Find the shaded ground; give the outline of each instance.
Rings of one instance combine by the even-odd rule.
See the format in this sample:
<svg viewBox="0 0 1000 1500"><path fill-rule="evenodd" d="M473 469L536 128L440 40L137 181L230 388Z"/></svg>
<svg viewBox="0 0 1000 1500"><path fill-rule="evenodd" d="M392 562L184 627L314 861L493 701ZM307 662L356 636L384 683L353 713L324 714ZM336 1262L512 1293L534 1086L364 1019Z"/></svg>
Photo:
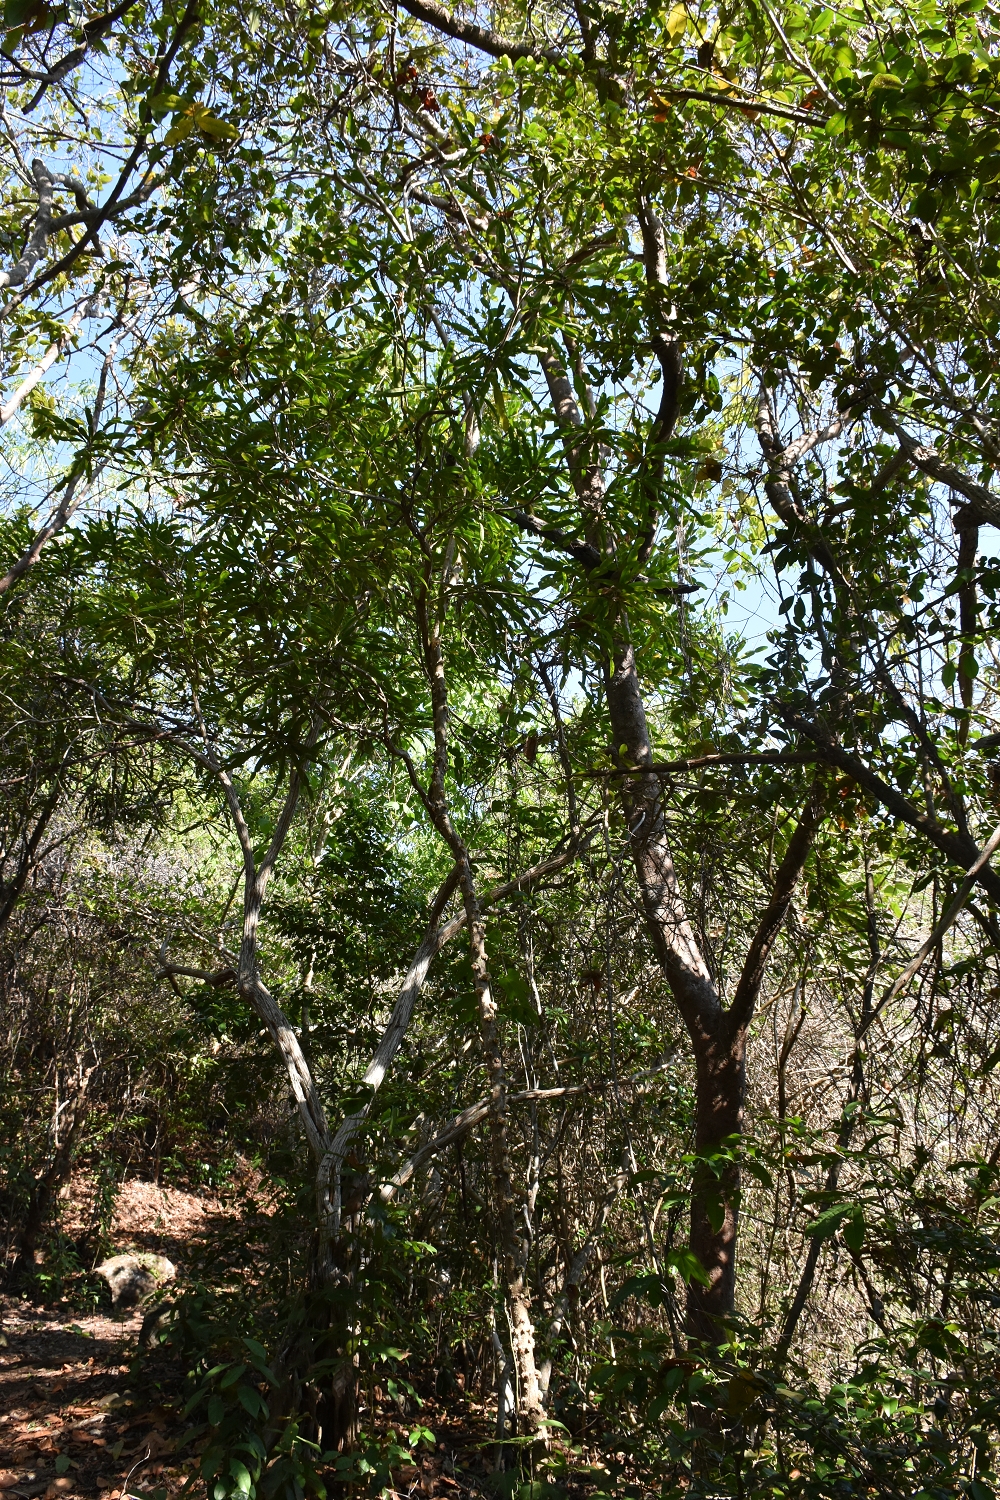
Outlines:
<svg viewBox="0 0 1000 1500"><path fill-rule="evenodd" d="M180 1400L148 1400L137 1390L131 1364L141 1323L140 1313L121 1319L99 1314L66 1322L52 1312L18 1304L4 1309L6 1347L0 1353L0 1486L5 1497L118 1500L124 1494L162 1490L174 1497L197 1466L197 1454L185 1446ZM417 1420L435 1431L437 1448L398 1470L399 1493L414 1496L478 1494L491 1467L489 1414L473 1402L430 1403L407 1419L387 1400L369 1417L376 1429L404 1431Z"/></svg>
<svg viewBox="0 0 1000 1500"><path fill-rule="evenodd" d="M19 1300L0 1301L0 1500L119 1500L131 1494L174 1500L198 1466L198 1452L187 1443L182 1369L162 1381L153 1369L135 1365L142 1310L114 1315L104 1291L104 1309L73 1312L68 1296L52 1307ZM116 1204L110 1237L114 1252L147 1251L168 1256L184 1281L247 1289L264 1277L272 1286L277 1269L271 1253L277 1227L247 1181L228 1199L140 1182L124 1183ZM417 1423L434 1431L436 1447L417 1456L394 1475L400 1497L481 1495L492 1466L492 1416L486 1407L459 1393L449 1400L432 1399L403 1413L380 1389L375 1410L364 1412L364 1427L386 1438L391 1429L402 1436ZM94 1221L92 1183L76 1178L60 1219L64 1233L73 1238ZM97 1295L93 1277L76 1278L74 1302Z"/></svg>
<svg viewBox="0 0 1000 1500"><path fill-rule="evenodd" d="M178 1462L174 1452L183 1433L179 1401L164 1405L156 1392L145 1401L133 1367L143 1312L114 1313L101 1283L86 1275L76 1278L74 1301L102 1296L106 1307L86 1313L72 1310L67 1296L55 1308L8 1300L0 1303L4 1345L0 1350L0 1492L5 1496L116 1500L128 1487L179 1489L194 1462ZM266 1243L267 1216L245 1191L231 1200L132 1180L121 1185L109 1234L115 1252L150 1251L167 1256L186 1275L200 1275L210 1268L237 1281L254 1274L248 1245L255 1239ZM93 1183L84 1173L74 1178L68 1200L61 1205L61 1228L70 1239L82 1234L93 1221ZM249 1226L242 1217L249 1197Z"/></svg>
<svg viewBox="0 0 1000 1500"><path fill-rule="evenodd" d="M124 1321L106 1316L83 1317L68 1324L53 1313L22 1306L4 1309L6 1346L0 1358L0 1480L6 1492L25 1497L41 1495L120 1496L128 1470L138 1463L148 1479L170 1445L165 1433L170 1414L161 1409L146 1410L124 1388L130 1366L126 1361L134 1347L141 1319L137 1314Z"/></svg>

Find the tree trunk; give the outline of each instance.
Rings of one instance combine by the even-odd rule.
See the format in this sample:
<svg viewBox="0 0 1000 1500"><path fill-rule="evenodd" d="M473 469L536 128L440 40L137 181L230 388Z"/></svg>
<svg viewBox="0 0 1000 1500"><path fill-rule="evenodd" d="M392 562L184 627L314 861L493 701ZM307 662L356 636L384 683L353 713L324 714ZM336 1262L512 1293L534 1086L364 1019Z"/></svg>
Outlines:
<svg viewBox="0 0 1000 1500"><path fill-rule="evenodd" d="M527 1234L519 1228L520 1215L509 1152L507 1126L507 1088L496 1002L492 994L484 923L468 851L451 818L446 791L449 710L440 624L428 616L426 587L418 606L426 673L431 693L435 745L430 790L425 793L408 763L408 770L436 828L454 856L468 929L470 961L474 977L480 1041L490 1092L488 1128L493 1200L502 1280L510 1325L511 1347L517 1383L517 1412L522 1432L534 1434L545 1418L535 1354L535 1337L526 1272L530 1246Z"/></svg>
<svg viewBox="0 0 1000 1500"><path fill-rule="evenodd" d="M699 1154L711 1156L727 1137L741 1134L744 1103L746 1034L771 950L820 818L820 782L814 787L774 884L773 893L752 940L731 1008L725 1009L687 917L664 821L659 776L652 770L653 755L627 618L623 610L615 623L615 643L604 663L604 687L614 754L621 772L620 796L648 932L691 1042L696 1068L696 1139ZM688 1331L693 1342L717 1339L735 1306L735 1256L738 1225L739 1170L733 1165L718 1176L707 1162L696 1171L692 1186L690 1243L708 1277L709 1286L688 1286ZM604 520L606 496L598 449L586 436L584 420L572 384L554 347L539 355L579 506L586 543L520 515L520 525L568 554L588 573L617 555ZM661 366L663 381L660 408L651 426L643 468L643 488L648 511L639 549L640 560L649 555L655 539L665 446L677 421L682 373L679 349L670 331L662 327L667 282L664 232L649 203L642 199L638 208L653 334L651 342Z"/></svg>
<svg viewBox="0 0 1000 1500"><path fill-rule="evenodd" d="M640 774L623 775L621 798L648 930L690 1038L696 1066L696 1151L711 1154L724 1138L741 1132L745 1086L745 1034L730 1042L726 1017L687 917L666 835L658 776L647 769L654 761L632 647L621 646L605 671L606 700L617 757L624 768L637 768ZM696 1342L721 1336L721 1322L734 1312L738 1182L733 1171L720 1181L707 1165L696 1170L692 1184L690 1247L710 1279L708 1288L693 1280L688 1286L688 1333Z"/></svg>
<svg viewBox="0 0 1000 1500"><path fill-rule="evenodd" d="M691 1041L696 1067L696 1135L699 1154L711 1157L727 1137L740 1135L744 1102L746 1036L773 943L782 924L821 815L823 782L816 779L751 942L731 1006L726 1011L688 919L670 849L627 618L623 608L612 626L614 647L604 662L604 687L614 750L621 773L621 798L647 929ZM583 540L520 511L515 518L523 530L570 556L585 573L612 569L621 552L607 524L607 493L599 441L587 427L581 402L592 419L597 412L573 343L565 345L579 376L579 397L555 341L537 352L579 508ZM650 200L641 192L635 208L642 237L649 343L662 367L661 405L649 429L640 476L645 515L632 539L640 566L651 555L661 514L665 453L681 409L683 367L671 309L665 233ZM734 1309L739 1180L735 1165L717 1175L707 1161L695 1174L692 1190L691 1246L707 1273L709 1286L689 1289L688 1326L693 1341L716 1337ZM446 743L442 737L437 748L442 777L446 761ZM433 685L435 668L428 655L429 678ZM433 634L425 630L425 649Z"/></svg>
<svg viewBox="0 0 1000 1500"><path fill-rule="evenodd" d="M54 1198L61 1187L71 1176L74 1149L87 1115L87 1093L91 1079L96 1070L96 1064L80 1072L75 1090L63 1112L63 1118L54 1126L55 1148L51 1163L34 1184L19 1239L18 1252L10 1273L12 1282L29 1277L33 1271L39 1239L49 1219Z"/></svg>
<svg viewBox="0 0 1000 1500"><path fill-rule="evenodd" d="M735 1310L736 1258L740 1183L738 1166L728 1166L717 1174L706 1163L696 1168L691 1203L690 1247L710 1277L709 1287L693 1280L689 1288L687 1315L688 1331L693 1340L717 1343L724 1335L724 1321ZM696 1154L710 1158L727 1138L742 1135L745 1088L746 1032L742 1030L729 1042L725 1033L696 1055Z"/></svg>
<svg viewBox="0 0 1000 1500"><path fill-rule="evenodd" d="M745 1094L745 1061L747 1032L773 943L783 921L822 813L824 780L817 778L774 880L771 897L752 938L731 1006L724 1010L686 914L666 832L658 776L651 770L653 755L632 646L621 645L605 669L606 697L616 752L622 769L622 800L647 927L692 1044L696 1070L696 1148L699 1156L711 1157L726 1139L742 1135ZM710 1279L707 1287L693 1280L688 1289L687 1326L693 1342L717 1342L734 1310L740 1174L736 1164L716 1173L707 1161L696 1169L692 1185L690 1247Z"/></svg>

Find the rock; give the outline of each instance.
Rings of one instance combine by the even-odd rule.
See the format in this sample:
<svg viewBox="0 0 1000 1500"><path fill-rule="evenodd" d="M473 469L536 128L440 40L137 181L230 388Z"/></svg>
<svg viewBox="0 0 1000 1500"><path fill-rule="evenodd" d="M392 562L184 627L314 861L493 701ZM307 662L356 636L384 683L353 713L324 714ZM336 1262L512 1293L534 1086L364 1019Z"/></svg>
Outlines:
<svg viewBox="0 0 1000 1500"><path fill-rule="evenodd" d="M160 1329L166 1326L177 1305L175 1301L164 1299L154 1305L145 1313L138 1338L138 1347L140 1352L145 1353L152 1349L157 1342Z"/></svg>
<svg viewBox="0 0 1000 1500"><path fill-rule="evenodd" d="M165 1257L153 1254L140 1253L118 1255L107 1260L96 1268L96 1273L106 1280L111 1291L112 1303L115 1308L129 1308L135 1306L151 1294L163 1282L173 1280L176 1275L176 1267Z"/></svg>

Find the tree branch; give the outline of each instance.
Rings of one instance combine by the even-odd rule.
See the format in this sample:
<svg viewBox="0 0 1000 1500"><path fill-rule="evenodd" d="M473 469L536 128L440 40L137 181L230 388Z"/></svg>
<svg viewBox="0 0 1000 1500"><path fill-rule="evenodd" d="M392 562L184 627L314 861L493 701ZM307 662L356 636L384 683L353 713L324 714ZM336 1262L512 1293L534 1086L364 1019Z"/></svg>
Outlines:
<svg viewBox="0 0 1000 1500"><path fill-rule="evenodd" d="M556 49L541 47L534 42L522 41L507 37L490 29L460 19L434 0L399 0L402 6L410 15L452 38L494 57L524 58L557 61L560 55Z"/></svg>
<svg viewBox="0 0 1000 1500"><path fill-rule="evenodd" d="M761 764L766 765L797 765L813 763L818 757L818 752L813 749L800 752L769 751L741 753L714 753L663 763L654 763L646 767L601 769L595 768L573 774L588 778L611 778L641 776L651 773L664 775L716 766Z"/></svg>
<svg viewBox="0 0 1000 1500"><path fill-rule="evenodd" d="M835 743L824 729L783 704L777 704L777 709L785 723L813 742L826 763L843 771L893 815L919 832L954 863L966 871L977 863L981 852L970 837L948 831L930 814L922 811L889 785L862 761ZM1000 876L987 867L981 867L976 877L993 900L1000 905Z"/></svg>
<svg viewBox="0 0 1000 1500"><path fill-rule="evenodd" d="M63 327L58 338L49 346L39 363L20 384L5 404L0 407L0 428L8 422L25 399L37 385L58 357L63 353L85 316L92 316L96 310L96 297L80 302L69 320Z"/></svg>
<svg viewBox="0 0 1000 1500"><path fill-rule="evenodd" d="M771 898L760 920L746 956L734 997L727 1013L727 1022L733 1034L747 1026L753 1014L771 950L785 917L805 862L824 814L825 774L819 773L814 783L775 877Z"/></svg>
<svg viewBox="0 0 1000 1500"><path fill-rule="evenodd" d="M922 444L902 427L895 417L885 408L873 401L868 404L874 418L883 429L890 432L896 437L905 458L929 477L961 495L969 502L965 525L973 523L1000 526L1000 497L942 458L935 448Z"/></svg>

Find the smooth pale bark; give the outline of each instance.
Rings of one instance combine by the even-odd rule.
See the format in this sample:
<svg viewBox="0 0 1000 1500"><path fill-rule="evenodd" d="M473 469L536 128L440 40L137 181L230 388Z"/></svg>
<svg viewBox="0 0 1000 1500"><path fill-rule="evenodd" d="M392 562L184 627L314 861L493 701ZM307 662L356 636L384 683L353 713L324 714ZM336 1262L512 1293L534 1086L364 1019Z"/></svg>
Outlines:
<svg viewBox="0 0 1000 1500"><path fill-rule="evenodd" d="M407 756L407 769L436 829L454 856L467 926L470 961L474 977L480 1046L489 1085L488 1136L492 1194L502 1281L506 1301L517 1384L518 1422L527 1434L536 1432L545 1418L535 1356L535 1336L526 1271L530 1244L522 1225L509 1150L507 1123L508 1095L496 1001L492 995L484 920L469 853L452 820L446 792L449 713L441 625L427 610L434 562L428 557L423 592L417 605L425 668L431 695L434 736L434 751L429 791L423 789Z"/></svg>
<svg viewBox="0 0 1000 1500"><path fill-rule="evenodd" d="M96 310L96 298L80 302L57 339L49 346L38 365L26 376L7 400L0 407L0 426L6 425L27 397L44 377L51 366L67 347L82 321L85 314L92 315Z"/></svg>

